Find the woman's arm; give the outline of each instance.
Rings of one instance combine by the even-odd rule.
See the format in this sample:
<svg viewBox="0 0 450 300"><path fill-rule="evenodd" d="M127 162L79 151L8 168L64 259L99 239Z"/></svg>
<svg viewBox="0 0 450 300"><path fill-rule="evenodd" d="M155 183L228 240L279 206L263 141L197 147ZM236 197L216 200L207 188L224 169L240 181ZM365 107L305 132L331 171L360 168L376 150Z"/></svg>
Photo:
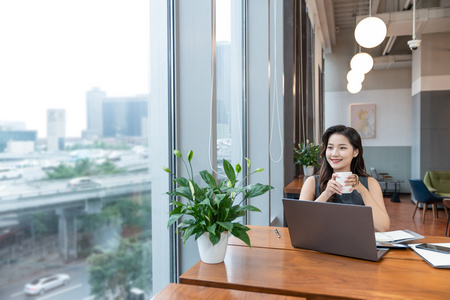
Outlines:
<svg viewBox="0 0 450 300"><path fill-rule="evenodd" d="M309 200L313 201L315 198L315 180L314 176L311 176L307 178L303 184L299 198L301 200Z"/></svg>
<svg viewBox="0 0 450 300"><path fill-rule="evenodd" d="M369 190L361 183L353 190L357 190L361 195L366 206L372 207L372 212L374 223L375 230L381 232L389 230L390 226L390 219L387 212L384 202L383 195L379 184L373 177L368 177L368 182Z"/></svg>

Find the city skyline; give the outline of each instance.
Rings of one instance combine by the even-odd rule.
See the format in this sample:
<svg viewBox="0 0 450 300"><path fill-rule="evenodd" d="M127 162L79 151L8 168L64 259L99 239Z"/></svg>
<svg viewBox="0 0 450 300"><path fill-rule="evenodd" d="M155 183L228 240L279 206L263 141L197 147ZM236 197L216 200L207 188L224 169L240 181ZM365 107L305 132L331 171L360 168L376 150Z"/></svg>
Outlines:
<svg viewBox="0 0 450 300"><path fill-rule="evenodd" d="M81 137L82 132L86 127L86 92L97 86L107 92L108 97L132 96L149 93L149 2L145 0L134 1L82 0L75 2L52 0L38 1L24 0L19 2L15 1L0 2L0 40L4 46L0 48L0 95L2 105L0 111L0 121L9 122L22 122L26 124L26 130L37 130L39 139L47 136L46 121L48 109L64 109L66 113L66 137Z"/></svg>

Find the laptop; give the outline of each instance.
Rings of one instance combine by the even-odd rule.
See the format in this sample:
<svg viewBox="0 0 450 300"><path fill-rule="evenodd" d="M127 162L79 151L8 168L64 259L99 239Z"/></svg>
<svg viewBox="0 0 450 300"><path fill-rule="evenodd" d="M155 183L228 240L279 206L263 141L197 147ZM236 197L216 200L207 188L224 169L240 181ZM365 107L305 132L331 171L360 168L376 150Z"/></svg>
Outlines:
<svg viewBox="0 0 450 300"><path fill-rule="evenodd" d="M293 199L283 199L284 210L292 245L292 247L312 250L372 261L377 261L390 249L382 248L377 248L371 207L366 206L334 203L317 202Z"/></svg>

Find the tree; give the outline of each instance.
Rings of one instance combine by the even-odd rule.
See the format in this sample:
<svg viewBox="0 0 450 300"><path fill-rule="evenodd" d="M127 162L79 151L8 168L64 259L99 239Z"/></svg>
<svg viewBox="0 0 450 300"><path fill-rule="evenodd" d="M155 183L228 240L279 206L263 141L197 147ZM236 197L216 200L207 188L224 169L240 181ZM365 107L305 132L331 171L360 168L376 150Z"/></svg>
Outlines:
<svg viewBox="0 0 450 300"><path fill-rule="evenodd" d="M120 244L116 250L100 254L92 254L87 260L89 267L89 283L91 287L91 295L94 295L96 299L110 298L115 299L126 299L130 289L136 287L149 292L151 288L148 283L151 282L151 256L150 252L151 246L151 241L142 242L138 240L134 240L122 239Z"/></svg>

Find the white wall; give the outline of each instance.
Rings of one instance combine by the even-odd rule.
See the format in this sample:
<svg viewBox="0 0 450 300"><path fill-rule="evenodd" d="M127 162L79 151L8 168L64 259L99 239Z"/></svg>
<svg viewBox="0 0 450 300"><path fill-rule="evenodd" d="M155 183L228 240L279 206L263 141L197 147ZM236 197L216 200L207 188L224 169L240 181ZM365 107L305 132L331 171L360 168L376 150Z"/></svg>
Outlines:
<svg viewBox="0 0 450 300"><path fill-rule="evenodd" d="M357 94L352 94L346 91L334 92L325 92L324 110L325 120L324 125L325 129L331 126L339 124L350 126L350 104L359 103L376 103L376 137L373 139L363 139L363 146L411 146L411 89L394 89L390 90L376 90L362 91Z"/></svg>

